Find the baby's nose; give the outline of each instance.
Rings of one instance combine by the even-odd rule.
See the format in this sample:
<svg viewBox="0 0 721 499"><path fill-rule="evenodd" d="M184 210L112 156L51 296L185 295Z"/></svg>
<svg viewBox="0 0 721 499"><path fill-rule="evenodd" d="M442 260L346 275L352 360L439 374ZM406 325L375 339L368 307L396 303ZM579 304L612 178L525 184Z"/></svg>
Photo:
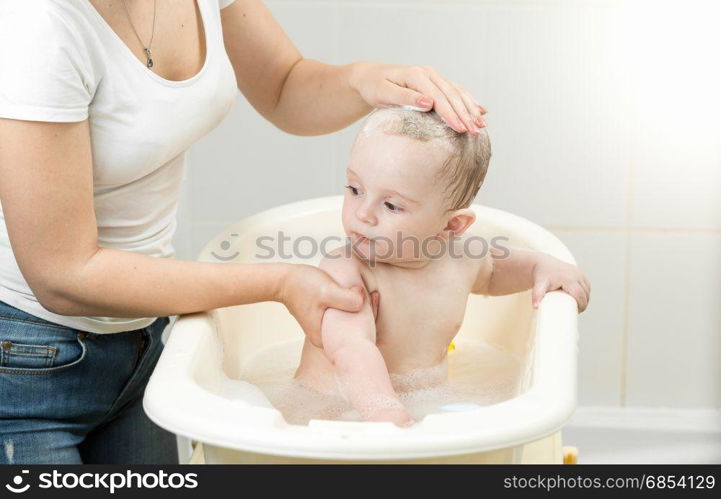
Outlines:
<svg viewBox="0 0 721 499"><path fill-rule="evenodd" d="M356 214L359 220L365 223L370 225L375 224L375 218L372 214L371 210L366 206L362 206L357 210Z"/></svg>

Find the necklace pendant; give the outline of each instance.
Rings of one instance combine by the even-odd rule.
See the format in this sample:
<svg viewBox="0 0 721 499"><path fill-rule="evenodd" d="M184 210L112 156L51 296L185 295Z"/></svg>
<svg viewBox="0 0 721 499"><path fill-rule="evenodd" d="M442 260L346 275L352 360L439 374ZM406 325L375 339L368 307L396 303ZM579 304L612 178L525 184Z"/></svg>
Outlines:
<svg viewBox="0 0 721 499"><path fill-rule="evenodd" d="M144 48L145 54L146 52L147 61L146 66L149 68L153 67L153 63L151 51L149 48Z"/></svg>

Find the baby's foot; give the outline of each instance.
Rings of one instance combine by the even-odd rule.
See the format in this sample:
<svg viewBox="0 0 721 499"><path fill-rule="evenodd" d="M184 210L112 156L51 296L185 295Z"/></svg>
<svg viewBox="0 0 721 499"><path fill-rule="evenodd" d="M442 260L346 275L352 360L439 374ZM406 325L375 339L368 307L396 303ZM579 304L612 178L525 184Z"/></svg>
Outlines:
<svg viewBox="0 0 721 499"><path fill-rule="evenodd" d="M404 408L385 408L374 411L365 418L367 421L382 422L391 422L403 428L412 426L416 421L412 419Z"/></svg>

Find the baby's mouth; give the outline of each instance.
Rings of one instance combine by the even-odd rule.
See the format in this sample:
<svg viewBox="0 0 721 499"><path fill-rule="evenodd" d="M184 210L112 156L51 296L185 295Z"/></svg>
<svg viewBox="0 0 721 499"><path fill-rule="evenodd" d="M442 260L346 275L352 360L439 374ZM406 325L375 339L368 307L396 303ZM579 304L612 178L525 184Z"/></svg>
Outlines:
<svg viewBox="0 0 721 499"><path fill-rule="evenodd" d="M368 238L362 234L355 232L351 233L353 234L357 242L361 243L365 243L370 241L369 238Z"/></svg>

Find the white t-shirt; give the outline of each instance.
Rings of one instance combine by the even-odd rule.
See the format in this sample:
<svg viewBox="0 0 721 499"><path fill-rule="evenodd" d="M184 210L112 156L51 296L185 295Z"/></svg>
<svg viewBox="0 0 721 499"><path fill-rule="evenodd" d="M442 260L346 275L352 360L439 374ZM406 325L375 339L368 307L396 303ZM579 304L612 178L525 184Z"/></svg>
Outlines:
<svg viewBox="0 0 721 499"><path fill-rule="evenodd" d="M224 47L219 8L229 5L234 0L197 0L206 36L206 61L198 74L184 81L168 81L148 69L127 47L88 0L0 0L0 117L34 121L73 122L89 119L92 147L95 215L97 220L99 245L164 258L174 256L172 238L175 231L178 200L185 175L186 149L218 125L234 104L238 91L233 69ZM38 302L19 269L11 247L3 214L0 206L0 300L26 312L52 322L89 332L110 333L139 329L152 323L156 317L136 318L65 316L50 312Z"/></svg>

